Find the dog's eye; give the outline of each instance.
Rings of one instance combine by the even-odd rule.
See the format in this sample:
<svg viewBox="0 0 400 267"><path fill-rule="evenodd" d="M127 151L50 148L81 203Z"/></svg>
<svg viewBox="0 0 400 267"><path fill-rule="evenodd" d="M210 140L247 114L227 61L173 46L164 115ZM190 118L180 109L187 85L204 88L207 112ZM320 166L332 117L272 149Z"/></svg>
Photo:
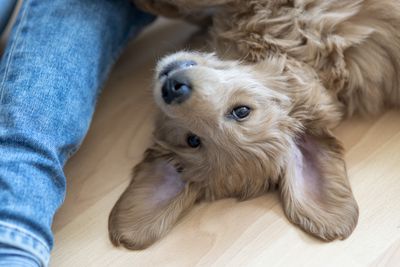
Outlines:
<svg viewBox="0 0 400 267"><path fill-rule="evenodd" d="M187 139L187 143L190 147L195 148L199 147L201 143L201 141L199 137L193 134L189 134L191 135L188 135Z"/></svg>
<svg viewBox="0 0 400 267"><path fill-rule="evenodd" d="M249 107L245 106L237 106L239 107L235 107L231 112L232 117L237 120L241 120L247 117L250 113L251 109Z"/></svg>

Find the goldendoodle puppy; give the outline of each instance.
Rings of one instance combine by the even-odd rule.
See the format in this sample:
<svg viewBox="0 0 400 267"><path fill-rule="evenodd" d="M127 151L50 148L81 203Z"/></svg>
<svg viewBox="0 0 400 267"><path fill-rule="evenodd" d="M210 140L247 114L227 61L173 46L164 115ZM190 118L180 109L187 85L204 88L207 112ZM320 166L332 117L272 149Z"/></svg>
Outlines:
<svg viewBox="0 0 400 267"><path fill-rule="evenodd" d="M154 135L154 145L147 151L143 161L135 168L132 182L115 205L109 219L110 238L114 244L133 249L145 248L167 233L183 213L199 201L235 197L242 200L258 196L275 187L279 188L284 210L289 220L306 231L324 240L344 239L351 234L358 221L358 208L348 181L342 147L331 131L343 118L356 112L366 114L379 112L384 106L394 106L400 104L400 2L396 0L228 0L137 0L138 4L147 10L159 14L189 18L200 23L211 19L210 29L214 53L180 52L166 57L159 62L155 76L154 97L160 110Z"/></svg>

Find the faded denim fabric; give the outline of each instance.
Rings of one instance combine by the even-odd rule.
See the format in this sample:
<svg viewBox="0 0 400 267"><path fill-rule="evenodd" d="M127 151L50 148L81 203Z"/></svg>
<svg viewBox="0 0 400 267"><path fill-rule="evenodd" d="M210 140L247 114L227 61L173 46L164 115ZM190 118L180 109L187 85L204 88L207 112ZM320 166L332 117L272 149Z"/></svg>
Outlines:
<svg viewBox="0 0 400 267"><path fill-rule="evenodd" d="M24 0L0 64L0 266L47 266L53 242L51 226L55 212L63 202L66 187L63 167L66 161L78 148L88 129L98 95L111 67L130 37L136 35L144 26L152 21L153 17L137 10L129 0Z"/></svg>
<svg viewBox="0 0 400 267"><path fill-rule="evenodd" d="M1 35L6 27L9 20L11 16L15 6L16 6L17 0L1 0L0 3L0 35Z"/></svg>

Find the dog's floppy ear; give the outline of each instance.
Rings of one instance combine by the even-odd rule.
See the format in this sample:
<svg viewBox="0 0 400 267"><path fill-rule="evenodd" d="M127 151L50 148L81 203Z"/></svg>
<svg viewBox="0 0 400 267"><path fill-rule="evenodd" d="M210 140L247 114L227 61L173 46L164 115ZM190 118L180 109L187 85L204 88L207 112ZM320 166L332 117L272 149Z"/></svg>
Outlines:
<svg viewBox="0 0 400 267"><path fill-rule="evenodd" d="M285 212L290 221L298 225L306 231L324 240L345 239L351 234L357 223L358 219L358 207L353 195L348 181L345 164L343 158L343 150L341 145L331 133L327 130L323 130L315 133L306 133L301 139L297 140L292 143L286 169L281 180L281 195Z"/></svg>
<svg viewBox="0 0 400 267"><path fill-rule="evenodd" d="M155 150L148 150L144 159L135 169L132 181L115 205L109 217L109 235L112 242L115 246L122 245L129 249L142 249L147 247L166 234L172 227L182 214L182 213L193 205L198 197L199 189L193 184L186 183L181 180L180 173L172 163L170 156L160 155Z"/></svg>

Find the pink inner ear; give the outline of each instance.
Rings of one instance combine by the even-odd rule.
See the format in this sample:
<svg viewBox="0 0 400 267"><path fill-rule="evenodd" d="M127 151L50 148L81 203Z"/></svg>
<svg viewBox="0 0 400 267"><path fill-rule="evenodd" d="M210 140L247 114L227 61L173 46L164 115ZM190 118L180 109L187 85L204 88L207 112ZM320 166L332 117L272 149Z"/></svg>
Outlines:
<svg viewBox="0 0 400 267"><path fill-rule="evenodd" d="M319 160L322 160L323 154L319 148L317 143L309 136L305 136L296 142L297 146L295 150L295 158L296 162L295 175L296 189L297 193L301 194L305 197L314 199L315 200L321 200L323 192L323 185L321 168L319 166Z"/></svg>
<svg viewBox="0 0 400 267"><path fill-rule="evenodd" d="M180 175L177 171L175 167L168 163L163 162L156 165L155 174L157 177L158 182L154 185L152 199L154 205L159 205L163 203L167 203L171 199L175 197L183 190L185 183L181 180Z"/></svg>

